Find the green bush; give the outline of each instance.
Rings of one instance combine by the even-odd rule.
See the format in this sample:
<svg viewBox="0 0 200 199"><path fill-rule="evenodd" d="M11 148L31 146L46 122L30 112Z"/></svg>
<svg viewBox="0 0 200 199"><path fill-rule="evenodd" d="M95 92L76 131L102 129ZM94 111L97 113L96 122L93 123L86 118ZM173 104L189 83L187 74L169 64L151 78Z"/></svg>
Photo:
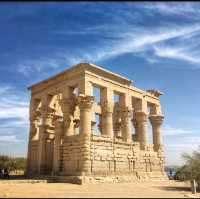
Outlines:
<svg viewBox="0 0 200 199"><path fill-rule="evenodd" d="M182 180L191 180L195 179L200 187L200 146L199 149L197 151L193 151L193 153L191 154L184 153L182 156L184 158L185 162L183 166L178 168L176 172L175 179Z"/></svg>
<svg viewBox="0 0 200 199"><path fill-rule="evenodd" d="M1 155L0 158L0 169L6 169L10 172L11 171L21 170L25 171L26 165L26 158L22 157L12 157L12 158L8 156L4 155Z"/></svg>

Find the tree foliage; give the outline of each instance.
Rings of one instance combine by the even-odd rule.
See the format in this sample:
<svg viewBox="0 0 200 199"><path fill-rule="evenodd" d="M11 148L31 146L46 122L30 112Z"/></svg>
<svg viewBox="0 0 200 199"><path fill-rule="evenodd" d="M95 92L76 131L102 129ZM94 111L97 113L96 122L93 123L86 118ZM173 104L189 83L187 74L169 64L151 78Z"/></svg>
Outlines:
<svg viewBox="0 0 200 199"><path fill-rule="evenodd" d="M190 180L194 179L199 182L200 182L200 146L199 149L197 151L193 151L193 153L192 154L184 153L182 156L185 161L185 164L181 167L178 168L176 172L176 178L180 180Z"/></svg>
<svg viewBox="0 0 200 199"><path fill-rule="evenodd" d="M11 171L19 170L23 170L24 171L26 167L26 158L22 157L10 157L5 155L1 155L0 158L0 169L6 169L10 172Z"/></svg>

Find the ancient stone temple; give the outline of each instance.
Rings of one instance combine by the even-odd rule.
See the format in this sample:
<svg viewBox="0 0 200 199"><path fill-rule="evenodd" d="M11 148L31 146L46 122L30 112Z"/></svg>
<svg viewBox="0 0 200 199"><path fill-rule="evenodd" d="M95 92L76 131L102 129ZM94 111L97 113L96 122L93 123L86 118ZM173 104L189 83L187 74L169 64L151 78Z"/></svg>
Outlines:
<svg viewBox="0 0 200 199"><path fill-rule="evenodd" d="M85 182L89 182L95 180L128 181L140 179L166 179L166 175L164 171L164 160L161 130L160 130L163 119L159 97L162 93L155 90L143 90L136 88L131 80L92 64L88 63L80 63L54 76L33 85L28 88L31 92L30 109L30 129L28 151L28 155L27 176L53 176L57 177L62 176L70 178L76 178ZM147 134L152 132L153 143L149 143ZM148 132L147 123L150 122L152 131Z"/></svg>

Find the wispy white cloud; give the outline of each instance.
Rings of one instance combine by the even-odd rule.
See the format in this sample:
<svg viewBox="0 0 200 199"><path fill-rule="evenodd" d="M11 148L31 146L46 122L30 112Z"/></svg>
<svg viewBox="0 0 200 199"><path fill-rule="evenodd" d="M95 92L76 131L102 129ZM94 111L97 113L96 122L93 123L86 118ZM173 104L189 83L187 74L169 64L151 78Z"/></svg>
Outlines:
<svg viewBox="0 0 200 199"><path fill-rule="evenodd" d="M166 159L166 161L168 165L173 164L175 165L178 164L180 165L184 163L183 162L182 154L186 152L188 153L192 153L195 149L196 151L200 145L200 140L198 135L188 136L182 136L181 135L174 137L174 139L175 140L171 141L165 139L164 148Z"/></svg>
<svg viewBox="0 0 200 199"><path fill-rule="evenodd" d="M37 72L41 72L42 70L52 68L52 69L56 68L60 66L61 60L58 56L58 58L54 58L44 57L43 58L36 60L38 61L32 60L26 60L21 63L17 64L17 67L18 71L26 76L29 76L32 72L36 71Z"/></svg>
<svg viewBox="0 0 200 199"><path fill-rule="evenodd" d="M0 142L6 143L4 142L9 143L17 143L22 142L24 141L19 139L14 135L0 135Z"/></svg>
<svg viewBox="0 0 200 199"><path fill-rule="evenodd" d="M179 165L183 164L182 154L185 152L191 153L192 151L197 149L200 144L199 134L198 129L194 129L190 130L182 128L177 128L169 125L162 128L164 129L162 130L164 138L163 140L164 142L164 150L167 164L170 165Z"/></svg>
<svg viewBox="0 0 200 199"><path fill-rule="evenodd" d="M156 56L164 58L170 58L179 60L186 61L190 63L199 64L200 62L200 57L191 52L187 52L187 49L178 47L159 46L154 46L154 52Z"/></svg>
<svg viewBox="0 0 200 199"><path fill-rule="evenodd" d="M200 33L200 24L196 22L189 24L181 25L173 23L168 23L166 22L161 25L156 25L152 27L147 27L130 23L126 19L137 17L137 14L129 10L127 15L113 17L113 23L105 23L94 26L88 26L80 30L51 30L55 33L63 35L67 34L76 35L88 35L93 34L100 39L95 44L91 45L91 43L87 47L69 50L70 49L63 49L61 50L55 49L55 54L49 58L49 56L38 58L37 61L33 60L26 60L18 64L18 71L22 73L26 76L28 76L34 71L42 71L59 68L65 65L73 65L83 60L86 60L90 62L97 62L102 61L128 53L138 55L146 52L150 50L154 51L154 56L144 54L143 58L152 63L157 62L157 58L161 58L176 59L186 61L195 64L199 63L198 56L193 53L189 50L185 51L182 50L183 46L180 48L179 44L187 41L188 47L194 46L195 42L188 43L190 40ZM194 5L186 4L174 4L156 3L154 4L146 4L142 5L146 10L151 9L161 11L181 13L182 11L189 12L188 11L193 12L197 10ZM174 39L177 40L183 40L173 47L165 47L167 42ZM158 44L163 44L162 50ZM103 38L101 37L107 37L107 39Z"/></svg>
<svg viewBox="0 0 200 199"><path fill-rule="evenodd" d="M10 86L6 85L1 85L0 88L0 153L2 154L13 155L25 155L25 152L27 147L28 125L28 103L26 97L20 91L16 91L16 89Z"/></svg>
<svg viewBox="0 0 200 199"><path fill-rule="evenodd" d="M27 120L28 116L28 105L24 102L20 102L18 103L14 101L9 100L9 102L6 102L6 99L4 98L2 99L0 99L0 103L5 103L7 104L4 104L0 105L0 119L7 118L18 118Z"/></svg>
<svg viewBox="0 0 200 199"><path fill-rule="evenodd" d="M15 89L8 86L2 86L0 90L1 95L0 96L0 119L17 118L20 120L27 121L28 117L28 102L24 99L22 95L18 94L20 95L15 94Z"/></svg>
<svg viewBox="0 0 200 199"><path fill-rule="evenodd" d="M162 128L163 136L174 136L182 134L192 135L190 134L194 132L190 130L186 130L181 128L176 128L169 125L167 125Z"/></svg>
<svg viewBox="0 0 200 199"><path fill-rule="evenodd" d="M153 4L148 3L144 5L144 8L148 10L150 9L151 10L155 13L156 12L158 12L164 15L173 15L178 16L176 15L184 16L190 18L196 18L199 16L200 12L200 3L198 2L167 2L169 3L161 2L157 2L155 3L151 3Z"/></svg>
<svg viewBox="0 0 200 199"><path fill-rule="evenodd" d="M166 42L166 41L171 39L175 39L188 36L189 37L190 35L200 31L200 26L199 24L195 24L188 27L182 27L176 26L164 28L162 27L152 31L153 30L148 30L142 29L136 33L135 32L130 30L126 32L123 36L121 34L121 39L115 42L112 41L112 42L107 45L91 50L91 52L82 51L79 56L74 57L66 58L66 61L72 60L74 61L84 59L89 61L92 62L105 60L110 58L122 55L126 53L135 53L144 52L149 49L154 48L154 50L156 50L155 45L161 43ZM195 61L195 58L193 59L186 55L187 54L182 54L182 58L180 55L180 59L186 59L189 61ZM160 56L162 55L157 53L156 55Z"/></svg>

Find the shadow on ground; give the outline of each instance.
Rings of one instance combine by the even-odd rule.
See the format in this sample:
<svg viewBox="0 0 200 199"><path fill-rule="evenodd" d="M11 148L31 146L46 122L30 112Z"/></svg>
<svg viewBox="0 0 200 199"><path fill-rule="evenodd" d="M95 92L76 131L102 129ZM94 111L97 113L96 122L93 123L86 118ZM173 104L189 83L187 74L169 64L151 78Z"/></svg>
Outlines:
<svg viewBox="0 0 200 199"><path fill-rule="evenodd" d="M170 186L166 187L160 186L159 188L163 190L170 191L183 191L188 192L189 191L190 192L191 191L190 187L184 187L174 186Z"/></svg>
<svg viewBox="0 0 200 199"><path fill-rule="evenodd" d="M9 178L0 178L0 182L3 181L12 181L12 180L20 182L37 183L37 182L54 183L63 183L76 184L80 185L81 184L80 180L75 179L63 180L58 180L55 178L51 178L53 177L47 176L35 177L31 178L24 175L10 175Z"/></svg>

